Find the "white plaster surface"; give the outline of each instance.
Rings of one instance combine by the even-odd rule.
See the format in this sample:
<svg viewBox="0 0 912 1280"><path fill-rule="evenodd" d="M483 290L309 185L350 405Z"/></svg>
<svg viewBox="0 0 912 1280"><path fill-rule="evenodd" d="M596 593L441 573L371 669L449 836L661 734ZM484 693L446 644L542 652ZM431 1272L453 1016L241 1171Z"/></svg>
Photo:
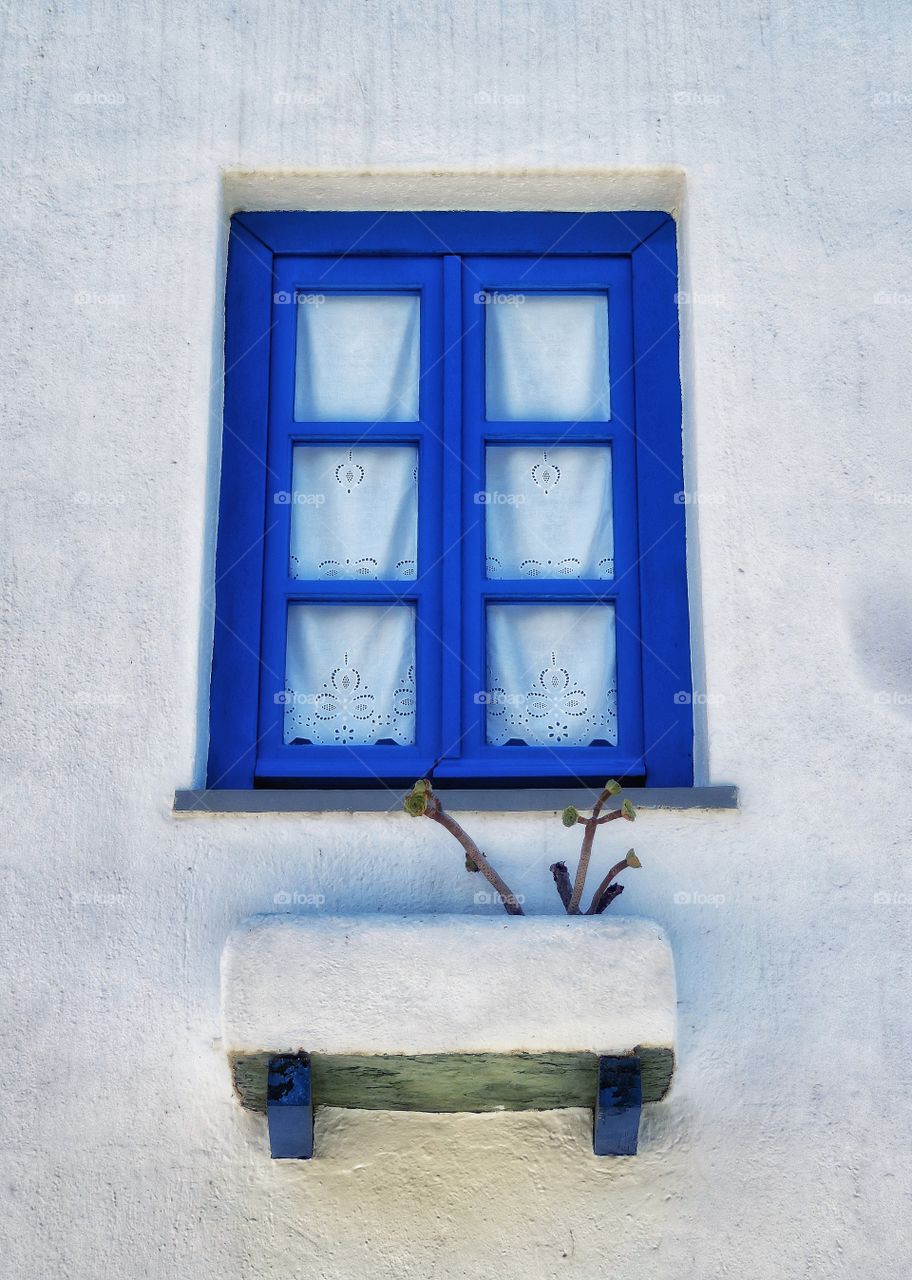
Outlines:
<svg viewBox="0 0 912 1280"><path fill-rule="evenodd" d="M223 1041L228 1052L287 1052L302 1049L315 1054L404 1054L550 1052L628 1053L638 1046L673 1047L676 1010L673 958L663 930L649 921L620 918L421 916L383 915L348 917L280 915L249 920L230 937L221 960Z"/></svg>
<svg viewBox="0 0 912 1280"><path fill-rule="evenodd" d="M908 1226L912 929L912 568L911 16L903 3L735 4L532 0L206 1L51 0L4 7L2 59L2 551L0 753L4 1109L0 1121L0 1270L12 1280L449 1280L477 1278L908 1280L912 1265ZM644 869L625 875L624 914L656 919L671 937L679 989L678 1067L671 1096L647 1112L636 1160L595 1161L586 1113L434 1117L335 1112L319 1119L320 1159L305 1169L267 1160L265 1122L235 1104L219 1027L219 959L226 937L248 915L285 908L292 913L450 912L494 916L447 833L405 815L173 819L173 788L200 783L213 552L226 209L286 189L353 205L362 182L365 204L462 202L549 207L666 203L680 210L686 447L701 779L741 785L740 813L643 813L632 834ZM553 814L462 818L533 915L558 909L547 864L574 855L578 840ZM627 830L597 843L595 876L626 851Z"/></svg>

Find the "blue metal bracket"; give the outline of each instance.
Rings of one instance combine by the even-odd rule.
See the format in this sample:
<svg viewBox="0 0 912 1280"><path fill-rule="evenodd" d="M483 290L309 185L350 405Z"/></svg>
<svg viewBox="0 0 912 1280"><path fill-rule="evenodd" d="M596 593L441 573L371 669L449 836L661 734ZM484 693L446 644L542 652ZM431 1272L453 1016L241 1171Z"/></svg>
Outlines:
<svg viewBox="0 0 912 1280"><path fill-rule="evenodd" d="M273 1159L311 1159L314 1153L313 1130L313 1103L310 1058L305 1055L286 1055L269 1058L267 1097L267 1116L271 1155Z"/></svg>
<svg viewBox="0 0 912 1280"><path fill-rule="evenodd" d="M642 1101L641 1062L638 1056L611 1057L601 1056L598 1062L598 1082L593 1131L593 1149L596 1156L617 1155L635 1155L637 1150L639 1123Z"/></svg>

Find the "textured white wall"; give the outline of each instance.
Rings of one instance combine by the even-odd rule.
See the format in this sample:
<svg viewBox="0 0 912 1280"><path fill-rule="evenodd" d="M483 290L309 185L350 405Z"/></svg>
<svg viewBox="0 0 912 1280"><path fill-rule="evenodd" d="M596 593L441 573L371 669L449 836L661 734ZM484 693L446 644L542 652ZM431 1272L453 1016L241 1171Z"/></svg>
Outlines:
<svg viewBox="0 0 912 1280"><path fill-rule="evenodd" d="M905 6L569 2L184 3L52 3L6 9L1 179L5 336L0 353L4 421L2 671L4 1081L2 1233L10 1277L390 1277L813 1277L908 1274L910 1004L903 984L912 956L912 885L907 856L912 708L909 515L912 504L912 282L909 275L912 104ZM650 203L674 175L600 177L602 167L683 168L684 361L692 549L705 707L704 778L742 786L742 813L643 816L635 834L645 870L629 877L624 909L656 918L670 932L678 963L681 1063L673 1096L647 1117L636 1162L593 1161L583 1112L444 1118L334 1112L321 1120L321 1160L308 1168L268 1162L263 1122L235 1108L218 1039L218 954L227 931L282 890L324 893L331 909L473 910L474 885L444 833L405 818L173 819L172 789L200 781L199 687L217 466L218 376L227 171L552 170L583 169L607 202ZM553 818L477 816L472 827L534 910L555 909L546 865L575 842ZM488 201L583 207L570 178L487 182ZM420 198L434 204L432 181L377 179L373 199ZM229 182L227 201L269 204L280 184L249 176Z"/></svg>

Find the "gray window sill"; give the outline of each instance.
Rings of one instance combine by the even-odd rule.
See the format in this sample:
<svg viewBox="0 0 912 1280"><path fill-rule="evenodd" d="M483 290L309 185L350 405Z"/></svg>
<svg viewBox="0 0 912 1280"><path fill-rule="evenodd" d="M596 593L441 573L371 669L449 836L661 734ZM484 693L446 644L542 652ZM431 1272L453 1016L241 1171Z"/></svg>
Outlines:
<svg viewBox="0 0 912 1280"><path fill-rule="evenodd" d="M402 794L389 790L296 790L292 789L202 790L175 791L173 811L175 815L350 812L396 812L401 810ZM565 788L523 789L517 788L493 789L449 789L439 793L450 811L527 812L554 812L573 804L583 810L591 806L594 798L592 790ZM628 797L637 808L677 810L737 810L739 806L738 788L732 785L697 787L626 787L620 797Z"/></svg>

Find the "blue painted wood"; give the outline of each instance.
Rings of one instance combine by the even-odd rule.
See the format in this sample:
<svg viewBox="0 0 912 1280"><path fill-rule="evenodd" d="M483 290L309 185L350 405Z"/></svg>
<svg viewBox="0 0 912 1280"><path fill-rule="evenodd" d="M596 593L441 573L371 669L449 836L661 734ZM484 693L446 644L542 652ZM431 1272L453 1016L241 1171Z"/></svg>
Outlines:
<svg viewBox="0 0 912 1280"><path fill-rule="evenodd" d="M267 1089L267 1116L271 1155L273 1159L311 1159L314 1153L313 1132L313 1105L310 1058L302 1055L273 1056L269 1061Z"/></svg>
<svg viewBox="0 0 912 1280"><path fill-rule="evenodd" d="M637 488L641 554L639 568L641 590L645 752L648 784L659 786L693 786L693 732L690 630L687 584L685 515L677 295L678 279L675 224L669 221L635 251L632 258L636 401Z"/></svg>
<svg viewBox="0 0 912 1280"><path fill-rule="evenodd" d="M276 259L275 284L277 299L271 361L268 466L278 494L291 493L294 444L334 441L346 444L416 444L419 453L418 574L416 581L301 581L288 578L292 503L282 501L271 506L266 527L257 779L267 781L288 778L413 779L429 771L440 748L440 698L426 695L417 700L416 739L414 746L305 746L283 742L287 610L293 603L406 605L415 610L416 684L426 691L441 688L441 576L443 453L442 433L443 333L442 266L440 258L383 258L352 255L338 260L295 256ZM294 416L294 383L297 295L335 292L391 293L416 292L420 299L420 374L418 422L297 422Z"/></svg>
<svg viewBox="0 0 912 1280"><path fill-rule="evenodd" d="M464 482L463 491L464 566L461 592L464 618L463 669L465 732L462 764L466 775L477 779L533 776L581 780L599 775L638 776L642 773L643 742L636 490L630 264L627 258L558 255L536 259L468 255L464 260L466 279L463 295ZM478 695L486 693L486 610L489 603L612 603L616 611L619 740L615 746L580 748L491 746L486 740L486 704ZM488 580L485 575L485 507L477 505L476 494L485 490L485 450L489 443L504 442L532 444L611 444L612 455L615 580ZM611 372L611 420L603 422L491 422L485 415L485 321L490 293L564 292L607 292L609 311L609 368ZM449 765L437 772L450 777Z"/></svg>
<svg viewBox="0 0 912 1280"><path fill-rule="evenodd" d="M547 785L564 787L578 785L589 787L604 785L602 765L609 751L612 762L610 772L621 781L642 778L646 774L644 757L621 757L611 748L569 748L561 751L522 747L508 748L489 748L489 754L465 754L456 761L443 760L435 770L435 777L448 780L458 778L467 785L490 785L494 780L505 785L511 782L528 785L537 782ZM502 753L494 758L494 750Z"/></svg>
<svg viewBox="0 0 912 1280"><path fill-rule="evenodd" d="M272 314L272 253L235 218L229 236L226 305L224 426L223 432L215 593L214 645L210 689L210 736L207 781L209 788L251 788L255 774L266 474L267 396Z"/></svg>
<svg viewBox="0 0 912 1280"><path fill-rule="evenodd" d="M446 213L243 213L232 219L227 296L225 428L220 509L208 783L211 789L296 784L404 785L423 773L481 783L510 780L571 785L611 774L650 785L691 786L693 726L685 552L674 223L666 214ZM618 613L619 742L614 748L556 749L489 747L484 734L485 610L488 600L611 600ZM287 747L282 736L286 615L291 602L407 603L417 610L418 732L414 747ZM487 441L548 442L559 438L579 443L612 443L617 577L611 582L495 582L484 580L484 507L473 500L484 487L484 451ZM287 577L291 505L274 499L290 491L292 452L295 442L415 442L420 451L419 576L417 582L298 582ZM609 294L612 391L611 422L541 423L486 422L484 415L484 306L475 300L481 281L496 290L605 288ZM302 423L294 421L295 291L420 291L422 304L420 419L419 423Z"/></svg>
<svg viewBox="0 0 912 1280"><path fill-rule="evenodd" d="M670 219L669 214L657 211L613 213L543 212L333 212L244 212L234 216L276 254L310 253L331 255L416 254L628 254Z"/></svg>
<svg viewBox="0 0 912 1280"><path fill-rule="evenodd" d="M642 1100L641 1062L638 1056L613 1057L604 1056L599 1058L597 1091L593 1130L593 1149L596 1156L621 1155L635 1155L637 1151L639 1124Z"/></svg>
<svg viewBox="0 0 912 1280"><path fill-rule="evenodd" d="M442 734L434 769L436 775L442 761L452 762L457 768L464 749L463 688L464 659L462 579L463 539L461 535L461 508L464 483L462 403L463 355L462 319L463 269L461 257L449 255L444 258L444 291L443 370L444 374L442 523L443 533L441 572L442 584L442 688L441 692Z"/></svg>

